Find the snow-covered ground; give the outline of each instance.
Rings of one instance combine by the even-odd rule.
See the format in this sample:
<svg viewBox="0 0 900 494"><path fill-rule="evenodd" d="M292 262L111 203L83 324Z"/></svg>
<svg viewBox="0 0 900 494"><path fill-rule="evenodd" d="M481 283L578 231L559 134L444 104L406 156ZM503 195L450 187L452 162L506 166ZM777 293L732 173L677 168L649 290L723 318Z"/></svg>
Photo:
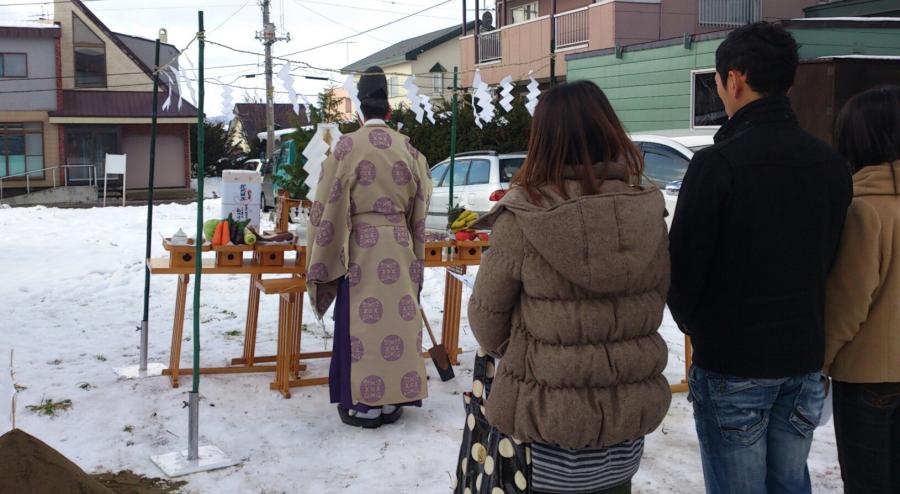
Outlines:
<svg viewBox="0 0 900 494"><path fill-rule="evenodd" d="M152 476L161 476L149 456L186 447L188 377L180 388L174 390L163 377L119 381L112 368L137 364L139 335L135 330L141 319L146 208L142 207L78 209L31 208L0 209L0 349L14 348L16 383L27 388L18 394L18 426L53 446L90 472L129 469ZM421 409L411 409L400 423L371 431L342 426L325 387L298 388L288 401L269 389L270 374L202 376L201 444L212 443L243 462L238 467L190 476L186 492L209 493L449 493L464 419L460 394L470 386L472 353L476 344L468 328L464 310L461 330L462 364L454 381L441 383L429 362L429 398ZM702 493L701 464L689 405L684 394L678 394L662 427L648 438L644 461L634 483L636 493ZM243 276L203 276L202 366L220 365L241 353L248 279ZM150 315L150 362L167 362L176 282L173 276L153 276ZM818 430L810 458L814 492L841 492L833 429L830 424ZM154 208L153 256L164 255L157 233L170 234L179 228L192 231L197 205L164 205ZM263 297L260 310L258 354L273 354L278 303L271 297ZM440 332L444 272L430 268L426 273L425 308L436 330ZM670 346L669 379L674 382L683 378L683 340L668 314L662 330ZM26 410L26 406L39 403L43 398L72 399L73 407L52 419ZM309 325L303 336L304 350L330 349L330 342L317 326L307 306L303 318ZM218 215L220 200L205 201L206 217ZM190 343L185 343L181 366L190 366ZM327 360L313 362L313 372L326 373Z"/></svg>

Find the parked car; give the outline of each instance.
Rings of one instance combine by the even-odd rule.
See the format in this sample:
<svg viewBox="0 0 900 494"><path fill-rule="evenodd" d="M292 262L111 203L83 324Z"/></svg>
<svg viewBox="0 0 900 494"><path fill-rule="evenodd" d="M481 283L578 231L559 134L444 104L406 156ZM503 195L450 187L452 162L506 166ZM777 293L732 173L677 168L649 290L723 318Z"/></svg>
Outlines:
<svg viewBox="0 0 900 494"><path fill-rule="evenodd" d="M479 214L486 214L508 189L511 177L518 171L525 159L525 152L502 154L493 151L476 151L456 154L453 177L453 203ZM446 230L450 197L450 189L449 158L431 168L434 187L426 224L427 228L433 230Z"/></svg>
<svg viewBox="0 0 900 494"><path fill-rule="evenodd" d="M667 223L671 223L682 181L694 153L713 144L713 137L716 129L682 129L678 130L666 130L632 134L631 138L639 147L644 157L644 176L664 191L668 213Z"/></svg>
<svg viewBox="0 0 900 494"><path fill-rule="evenodd" d="M275 183L277 177L285 173L283 169L284 165L292 162L297 152L297 146L296 142L292 140L280 142L280 148L275 151L271 160L257 159L251 159L244 162L242 166L246 170L255 170L262 176L260 199L260 206L262 211L266 211L275 207L276 187Z"/></svg>

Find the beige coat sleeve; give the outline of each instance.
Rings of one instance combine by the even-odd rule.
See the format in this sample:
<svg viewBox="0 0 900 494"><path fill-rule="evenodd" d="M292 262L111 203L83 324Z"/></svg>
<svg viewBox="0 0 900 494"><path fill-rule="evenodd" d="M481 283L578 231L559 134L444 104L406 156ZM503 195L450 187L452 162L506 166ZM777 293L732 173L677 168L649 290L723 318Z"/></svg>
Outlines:
<svg viewBox="0 0 900 494"><path fill-rule="evenodd" d="M504 353L511 334L511 316L514 308L519 302L522 288L521 271L524 249L523 233L519 227L513 214L509 212L501 212L494 223L491 238L491 246L484 255L477 275L474 289L469 301L468 310L469 323L477 340L483 349L493 356L500 358Z"/></svg>
<svg viewBox="0 0 900 494"><path fill-rule="evenodd" d="M850 206L835 261L826 284L825 322L826 332L826 349L824 369L826 373L840 351L846 344L853 340L863 323L867 320L871 303L880 285L881 245L881 225L877 212L863 201L855 199Z"/></svg>

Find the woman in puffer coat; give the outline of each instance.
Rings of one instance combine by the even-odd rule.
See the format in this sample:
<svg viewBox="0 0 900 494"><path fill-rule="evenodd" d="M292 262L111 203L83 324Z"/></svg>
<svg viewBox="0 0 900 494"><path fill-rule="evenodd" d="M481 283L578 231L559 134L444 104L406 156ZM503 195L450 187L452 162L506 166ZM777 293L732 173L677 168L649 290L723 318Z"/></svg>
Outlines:
<svg viewBox="0 0 900 494"><path fill-rule="evenodd" d="M639 467L644 436L660 426L671 400L670 388L662 373L667 364L667 347L659 333L669 281L669 263L664 198L657 188L641 182L643 162L601 89L589 81L561 84L541 96L532 124L527 158L507 194L477 226L492 227L492 246L483 258L468 309L469 322L482 349L501 359L485 409L491 425L519 440L532 443L533 491L552 493L630 493L630 480Z"/></svg>

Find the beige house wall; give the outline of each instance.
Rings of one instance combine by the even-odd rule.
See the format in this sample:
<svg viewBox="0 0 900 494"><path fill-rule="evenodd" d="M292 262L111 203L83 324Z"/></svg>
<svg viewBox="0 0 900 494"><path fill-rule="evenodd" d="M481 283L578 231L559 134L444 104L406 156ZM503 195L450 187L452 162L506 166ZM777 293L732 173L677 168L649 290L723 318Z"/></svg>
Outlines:
<svg viewBox="0 0 900 494"><path fill-rule="evenodd" d="M60 144L59 127L49 122L48 112L23 111L2 111L0 115L0 123L42 123L43 131L43 152L44 168L50 168L64 164L60 156ZM43 179L31 177L28 181L31 186L48 186L53 185L53 177L49 171L45 171ZM20 180L11 178L3 180L4 187L11 186L15 187L22 186L26 180L23 176ZM57 179L61 184L62 174L59 170Z"/></svg>
<svg viewBox="0 0 900 494"><path fill-rule="evenodd" d="M70 2L55 2L54 7L54 21L59 23L61 28L61 65L63 89L75 89L74 72L73 34L72 18L73 13L91 29L105 44L107 79L107 88L77 88L81 90L116 91L152 91L152 79L130 58L86 15Z"/></svg>
<svg viewBox="0 0 900 494"><path fill-rule="evenodd" d="M417 59L412 62L412 69L417 77L417 85L421 92L428 94L432 98L439 96L441 91L436 91L433 85L433 81L429 73L430 69L438 63L446 69L443 87L446 88L452 86L453 67L460 67L460 43L458 38L454 38L446 42L419 55ZM444 96L449 93L445 89Z"/></svg>

